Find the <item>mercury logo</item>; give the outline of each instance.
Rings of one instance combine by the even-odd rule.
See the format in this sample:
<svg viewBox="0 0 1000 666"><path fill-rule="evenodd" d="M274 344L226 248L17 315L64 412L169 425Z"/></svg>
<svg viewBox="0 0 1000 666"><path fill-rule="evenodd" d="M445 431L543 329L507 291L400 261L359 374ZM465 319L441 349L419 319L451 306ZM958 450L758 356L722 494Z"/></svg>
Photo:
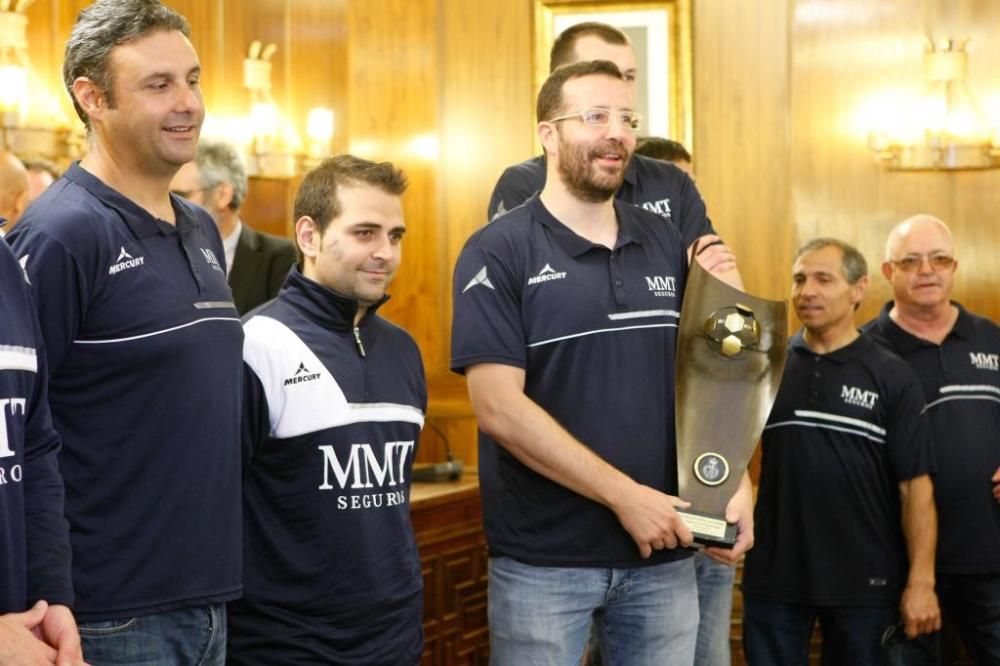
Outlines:
<svg viewBox="0 0 1000 666"><path fill-rule="evenodd" d="M529 285L539 284L540 283L549 281L565 279L567 275L567 271L559 272L552 268L550 264L546 263L545 265L537 275L530 278L527 283Z"/></svg>
<svg viewBox="0 0 1000 666"><path fill-rule="evenodd" d="M284 386L293 385L316 380L320 378L321 373L310 373L302 361L294 375L284 380Z"/></svg>
<svg viewBox="0 0 1000 666"><path fill-rule="evenodd" d="M144 264L144 256L134 257L127 252L122 245L118 258L115 263L109 267L109 275L114 275L128 269L134 268Z"/></svg>
<svg viewBox="0 0 1000 666"><path fill-rule="evenodd" d="M982 370L1000 371L1000 354L991 354L979 352L970 352L970 361L975 368Z"/></svg>
<svg viewBox="0 0 1000 666"><path fill-rule="evenodd" d="M483 266L481 270L475 275L463 289L462 293L464 293L476 286L484 286L492 290L496 290L488 278L487 267Z"/></svg>
<svg viewBox="0 0 1000 666"><path fill-rule="evenodd" d="M871 410L874 408L879 395L874 391L867 391L854 387L850 387L842 385L841 397L846 404L862 407Z"/></svg>

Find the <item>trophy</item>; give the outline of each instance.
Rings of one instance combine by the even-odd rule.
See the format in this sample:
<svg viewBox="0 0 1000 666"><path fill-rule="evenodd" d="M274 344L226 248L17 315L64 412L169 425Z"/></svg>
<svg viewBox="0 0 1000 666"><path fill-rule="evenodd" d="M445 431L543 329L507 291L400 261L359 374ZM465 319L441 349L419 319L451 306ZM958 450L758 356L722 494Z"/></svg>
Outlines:
<svg viewBox="0 0 1000 666"><path fill-rule="evenodd" d="M737 489L765 425L776 396L784 365L787 346L787 307L785 301L770 301L751 296L728 285L709 274L693 260L686 284L678 335L676 370L676 423L679 496L692 504L689 509L678 509L678 513L694 534L695 542L732 549L736 539L737 526L725 521L725 508Z"/></svg>

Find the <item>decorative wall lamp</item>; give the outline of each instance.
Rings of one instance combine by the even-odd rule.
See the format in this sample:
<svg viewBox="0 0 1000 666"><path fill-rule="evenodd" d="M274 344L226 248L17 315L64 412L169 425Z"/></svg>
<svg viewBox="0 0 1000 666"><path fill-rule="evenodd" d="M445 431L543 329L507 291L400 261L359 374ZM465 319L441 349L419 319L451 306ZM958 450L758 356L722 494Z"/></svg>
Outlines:
<svg viewBox="0 0 1000 666"><path fill-rule="evenodd" d="M902 129L873 132L869 135L869 144L879 163L892 170L961 170L1000 168L1000 136L995 135L966 83L968 59L965 47L968 41L946 40L936 44L928 37L924 60L925 90L923 99L912 108L898 109L895 113L916 114L915 118L901 119L897 126Z"/></svg>
<svg viewBox="0 0 1000 666"><path fill-rule="evenodd" d="M248 173L270 177L292 177L296 172L295 155L301 148L301 140L280 111L272 96L271 87L272 58L278 48L274 43L263 46L260 41L255 40L250 45L248 57L244 59L244 86L250 91L250 128L253 136L249 146Z"/></svg>
<svg viewBox="0 0 1000 666"><path fill-rule="evenodd" d="M25 12L34 0L0 0L0 147L22 155L43 156L57 161L72 154L71 135L65 115L56 98L47 91L32 71L28 54L27 30L28 20Z"/></svg>

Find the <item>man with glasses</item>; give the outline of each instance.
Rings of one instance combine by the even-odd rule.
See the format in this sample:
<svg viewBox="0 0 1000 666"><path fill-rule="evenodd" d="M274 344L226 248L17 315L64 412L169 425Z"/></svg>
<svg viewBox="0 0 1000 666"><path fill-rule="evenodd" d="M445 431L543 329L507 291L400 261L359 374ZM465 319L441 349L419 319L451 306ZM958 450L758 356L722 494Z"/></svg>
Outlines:
<svg viewBox="0 0 1000 666"><path fill-rule="evenodd" d="M1000 326L969 312L950 298L957 266L951 230L940 220L928 215L917 215L898 224L889 235L882 272L892 285L894 300L866 327L915 369L923 384L929 420L935 440L938 469L935 484L939 517L939 534L936 564L937 588L945 618L956 624L965 644L978 663L1000 664L1000 509L998 505L1000 474Z"/></svg>
<svg viewBox="0 0 1000 666"><path fill-rule="evenodd" d="M490 549L489 610L492 658L499 664L580 664L592 619L596 618L604 655L614 664L689 664L693 662L698 619L694 570L690 552L677 547L691 544L692 534L676 513L677 470L674 425L674 350L687 264L685 245L675 225L664 224L655 214L615 200L635 145L636 114L621 70L609 61L587 61L556 69L537 96L538 136L547 156L545 188L522 206L476 232L463 249L455 270L451 368L465 374L480 433L480 476L485 528ZM735 558L753 543L749 486L737 494L732 515L741 527Z"/></svg>
<svg viewBox="0 0 1000 666"><path fill-rule="evenodd" d="M232 291L236 309L242 314L275 297L296 258L295 249L289 240L256 231L241 220L239 212L248 190L247 176L239 156L233 147L225 143L203 141L199 146L195 160L181 167L170 184L173 192L206 209L215 221L223 241L227 279Z"/></svg>
<svg viewBox="0 0 1000 666"><path fill-rule="evenodd" d="M677 226L686 247L690 248L695 241L699 241L698 261L706 270L735 287L743 289L732 251L718 237L706 215L706 206L692 179L682 170L669 163L636 155L628 164L616 198L655 213ZM554 41L550 54L550 72L568 64L600 59L610 61L618 66L633 97L639 71L634 51L628 37L618 28L598 22L585 22L567 28ZM488 207L488 219L492 219L520 205L533 194L541 190L546 181L546 157L542 155L507 168L497 182Z"/></svg>
<svg viewBox="0 0 1000 666"><path fill-rule="evenodd" d="M822 238L808 242L797 251L792 270L792 304L803 328L790 342L780 388L762 437L761 477L755 516L757 543L748 555L742 583L744 598L744 640L749 664L805 664L810 638L817 617L823 631L822 663L882 666L881 639L887 628L901 622L910 638L939 628L939 612L934 590L933 560L936 530L931 473L935 472L932 442L922 415L923 399L919 382L907 365L866 335L860 335L853 320L868 283L866 261L856 249L836 239Z"/></svg>

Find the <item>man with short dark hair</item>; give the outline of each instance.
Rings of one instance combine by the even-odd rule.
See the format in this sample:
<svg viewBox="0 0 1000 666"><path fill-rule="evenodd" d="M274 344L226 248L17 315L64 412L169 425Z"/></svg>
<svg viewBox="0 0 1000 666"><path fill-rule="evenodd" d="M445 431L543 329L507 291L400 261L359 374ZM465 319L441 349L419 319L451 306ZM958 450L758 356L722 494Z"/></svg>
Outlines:
<svg viewBox="0 0 1000 666"><path fill-rule="evenodd" d="M53 163L43 158L30 158L22 160L27 171L28 183L28 205L36 199L60 176L59 172Z"/></svg>
<svg viewBox="0 0 1000 666"><path fill-rule="evenodd" d="M540 91L537 104L538 134L547 158L545 188L522 206L476 232L463 249L455 270L451 368L465 374L480 433L480 474L485 528L490 549L489 614L492 658L499 664L579 664L593 618L597 624L604 654L612 664L691 664L695 647L697 594L689 550L692 534L676 512L677 469L674 424L674 351L687 263L685 246L677 230L647 211L615 200L634 147L637 121L629 89L618 68L609 61L587 61L556 69ZM753 544L749 485L745 483L726 516L741 526L734 558Z"/></svg>
<svg viewBox="0 0 1000 666"><path fill-rule="evenodd" d="M375 314L400 263L405 226L400 198L407 186L401 172L392 165L342 155L327 160L305 177L294 202L296 238L301 261L290 273L278 297L246 319L244 418L245 597L230 605L229 663L262 665L320 663L381 665L418 664L423 649L421 565L409 515L410 472L428 399L420 353L413 339L403 330Z"/></svg>
<svg viewBox="0 0 1000 666"><path fill-rule="evenodd" d="M41 336L22 271L4 240L0 240L0 415L0 593L0 664L42 663L82 664L79 635L70 608L73 604L68 527L63 517L63 484L58 465L59 438L52 426L47 400L47 368Z"/></svg>
<svg viewBox="0 0 1000 666"><path fill-rule="evenodd" d="M177 168L194 158L204 110L199 83L201 67L190 41L187 20L155 0L99 0L81 11L66 45L64 81L88 130L88 153L34 203L11 235L11 243L30 280L51 372L50 397L53 422L63 441L59 462L66 486L66 517L70 524L76 611L85 653L93 663L224 663L225 603L241 594L239 429L242 329L224 276L222 240L206 212L169 193L169 184Z"/></svg>
<svg viewBox="0 0 1000 666"><path fill-rule="evenodd" d="M936 631L941 626L933 573L936 526L933 493L934 453L925 417L919 381L907 364L855 328L854 315L868 283L866 261L856 249L836 239L822 238L805 243L797 252L792 271L792 304L804 329L791 339L779 393L763 433L761 475L755 516L756 546L747 556L742 583L744 598L744 640L749 664L805 664L813 626L818 616L823 634L823 663L879 666L885 662L880 643L885 631L900 621L908 638Z"/></svg>
<svg viewBox="0 0 1000 666"><path fill-rule="evenodd" d="M706 270L735 287L743 289L732 251L719 239L706 215L705 203L693 182L683 171L668 163L636 155L628 165L615 198L653 212L676 225L686 246L690 249L697 240L699 249L698 261ZM550 73L567 64L600 59L610 61L618 66L633 95L638 71L635 54L627 36L616 27L596 22L586 22L569 27L555 39L550 56ZM541 190L546 182L546 159L543 155L507 168L496 183L488 208L489 220L522 204L533 194Z"/></svg>
<svg viewBox="0 0 1000 666"><path fill-rule="evenodd" d="M239 211L247 195L248 183L244 167L236 150L230 145L222 142L202 141L199 145L195 160L181 167L171 183L171 191L206 209L218 227L225 251L227 277L237 310L242 314L275 297L291 267L295 262L295 249L290 241L257 231L240 219Z"/></svg>
<svg viewBox="0 0 1000 666"><path fill-rule="evenodd" d="M887 303L878 317L866 326L882 343L902 357L916 372L922 381L929 427L934 434L938 463L935 485L940 520L936 565L936 583L945 619L956 624L965 645L978 664L1000 664L1000 505L1000 448L997 434L1000 430L1000 330L996 323L972 313L950 298L958 265L952 233L943 221L929 215L915 215L894 226L888 238L882 273L891 284L894 300Z"/></svg>

